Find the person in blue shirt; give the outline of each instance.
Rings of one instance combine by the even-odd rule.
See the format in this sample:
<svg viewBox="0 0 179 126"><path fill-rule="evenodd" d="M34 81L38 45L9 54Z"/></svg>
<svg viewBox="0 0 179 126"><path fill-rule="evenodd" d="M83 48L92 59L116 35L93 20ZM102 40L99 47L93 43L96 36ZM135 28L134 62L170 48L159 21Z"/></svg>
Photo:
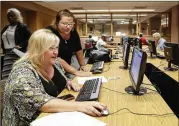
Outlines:
<svg viewBox="0 0 179 126"><path fill-rule="evenodd" d="M155 33L154 32L153 37L156 43L157 48L163 51L164 49L164 43L167 42L164 38L161 37L160 33Z"/></svg>

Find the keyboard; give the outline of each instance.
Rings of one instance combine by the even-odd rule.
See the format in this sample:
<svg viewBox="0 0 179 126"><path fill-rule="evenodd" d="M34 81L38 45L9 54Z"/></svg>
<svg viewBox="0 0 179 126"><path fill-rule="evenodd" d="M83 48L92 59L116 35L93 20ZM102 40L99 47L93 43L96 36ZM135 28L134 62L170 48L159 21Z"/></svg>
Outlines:
<svg viewBox="0 0 179 126"><path fill-rule="evenodd" d="M162 54L157 54L156 57L160 59L166 59L165 56L161 55Z"/></svg>
<svg viewBox="0 0 179 126"><path fill-rule="evenodd" d="M102 82L102 79L100 78L95 78L97 79L93 79L85 81L85 82L78 95L75 101L87 101L98 100L100 90Z"/></svg>
<svg viewBox="0 0 179 126"><path fill-rule="evenodd" d="M115 54L111 56L113 57L111 58L115 59L119 59L119 55Z"/></svg>
<svg viewBox="0 0 179 126"><path fill-rule="evenodd" d="M102 70L104 65L104 61L100 61L93 63L93 66L92 66L90 71L93 72L95 70Z"/></svg>

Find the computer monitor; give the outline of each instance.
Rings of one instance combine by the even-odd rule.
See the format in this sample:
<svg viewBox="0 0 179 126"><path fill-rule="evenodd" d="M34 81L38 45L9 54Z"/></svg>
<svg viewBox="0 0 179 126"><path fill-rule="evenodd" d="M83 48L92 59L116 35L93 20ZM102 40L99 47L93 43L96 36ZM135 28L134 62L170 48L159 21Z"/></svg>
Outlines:
<svg viewBox="0 0 179 126"><path fill-rule="evenodd" d="M141 86L143 79L143 78L145 71L147 56L147 54L140 49L135 47L134 46L133 53L131 62L130 71L129 69L129 74L132 84L132 86L129 86L125 88L125 91L128 93L137 95L141 95L146 93L147 91L146 89Z"/></svg>
<svg viewBox="0 0 179 126"><path fill-rule="evenodd" d="M141 39L138 39L137 37L136 42L136 46L141 49L142 49L142 44Z"/></svg>
<svg viewBox="0 0 179 126"><path fill-rule="evenodd" d="M123 62L124 66L120 66L119 68L123 69L127 69L128 67L128 62L130 50L130 44L126 42L125 44L124 42L123 55Z"/></svg>
<svg viewBox="0 0 179 126"><path fill-rule="evenodd" d="M179 58L178 53L179 55L179 49L178 44L174 43L171 43L167 42L165 43L164 44L164 53L165 57L168 62L168 67L164 67L164 70L173 71L179 70L177 69L179 68L172 68L171 65L172 64L179 66Z"/></svg>
<svg viewBox="0 0 179 126"><path fill-rule="evenodd" d="M125 43L123 42L128 42L128 37L126 36L122 36L121 42L120 45L123 45Z"/></svg>
<svg viewBox="0 0 179 126"><path fill-rule="evenodd" d="M148 42L148 46L150 53L150 57L153 58L154 58L153 55L157 55L156 44L155 46L155 41L149 40Z"/></svg>

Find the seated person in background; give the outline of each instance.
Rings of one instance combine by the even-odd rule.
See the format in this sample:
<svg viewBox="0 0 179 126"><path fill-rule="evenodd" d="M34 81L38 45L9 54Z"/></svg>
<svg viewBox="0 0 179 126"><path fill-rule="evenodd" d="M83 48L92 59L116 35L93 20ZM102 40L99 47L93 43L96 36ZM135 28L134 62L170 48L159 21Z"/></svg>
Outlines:
<svg viewBox="0 0 179 126"><path fill-rule="evenodd" d="M99 40L97 42L96 47L98 50L102 50L108 48L116 48L118 47L114 45L110 45L105 42L106 40L106 36L104 33Z"/></svg>
<svg viewBox="0 0 179 126"><path fill-rule="evenodd" d="M154 33L153 36L154 40L156 43L157 48L158 48L163 51L164 49L164 43L167 42L166 40L161 37L160 33Z"/></svg>
<svg viewBox="0 0 179 126"><path fill-rule="evenodd" d="M31 38L30 36L27 52L22 58L15 63L5 86L4 105L2 125L5 126L21 126L28 125L42 112L52 113L53 112L78 111L94 116L101 116L101 113L96 109L103 110L107 107L101 103L92 101L87 102L83 102L67 101L56 98L59 93L66 87L70 90L71 88L75 91L79 91L79 88L73 82L68 80L64 74L63 68L60 63L57 59L58 53L59 38L49 30L45 29L40 29L32 34Z"/></svg>
<svg viewBox="0 0 179 126"><path fill-rule="evenodd" d="M147 45L147 41L145 37L144 38L142 33L139 34L139 39L141 40L142 44L143 45Z"/></svg>

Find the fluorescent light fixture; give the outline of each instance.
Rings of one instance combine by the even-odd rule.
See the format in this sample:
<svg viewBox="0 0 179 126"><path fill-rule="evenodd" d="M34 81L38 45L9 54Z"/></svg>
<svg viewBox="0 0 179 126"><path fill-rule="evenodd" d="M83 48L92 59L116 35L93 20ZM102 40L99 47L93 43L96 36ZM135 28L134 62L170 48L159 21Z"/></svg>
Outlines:
<svg viewBox="0 0 179 126"><path fill-rule="evenodd" d="M85 10L88 12L109 12L109 10Z"/></svg>
<svg viewBox="0 0 179 126"><path fill-rule="evenodd" d="M128 9L124 10L108 10L111 12L129 12L133 10L131 9Z"/></svg>
<svg viewBox="0 0 179 126"><path fill-rule="evenodd" d="M75 13L86 13L86 10L70 10L70 12Z"/></svg>
<svg viewBox="0 0 179 126"><path fill-rule="evenodd" d="M144 12L148 12L155 11L155 9L134 9L131 11L140 12L138 11Z"/></svg>
<svg viewBox="0 0 179 126"><path fill-rule="evenodd" d="M87 16L110 16L110 14L87 14Z"/></svg>
<svg viewBox="0 0 179 126"><path fill-rule="evenodd" d="M139 14L138 16L147 16L147 14ZM130 16L134 16L135 17L138 15L128 15Z"/></svg>
<svg viewBox="0 0 179 126"><path fill-rule="evenodd" d="M156 10L154 9L123 9L119 10L69 10L73 13L81 13L94 12L151 12Z"/></svg>

